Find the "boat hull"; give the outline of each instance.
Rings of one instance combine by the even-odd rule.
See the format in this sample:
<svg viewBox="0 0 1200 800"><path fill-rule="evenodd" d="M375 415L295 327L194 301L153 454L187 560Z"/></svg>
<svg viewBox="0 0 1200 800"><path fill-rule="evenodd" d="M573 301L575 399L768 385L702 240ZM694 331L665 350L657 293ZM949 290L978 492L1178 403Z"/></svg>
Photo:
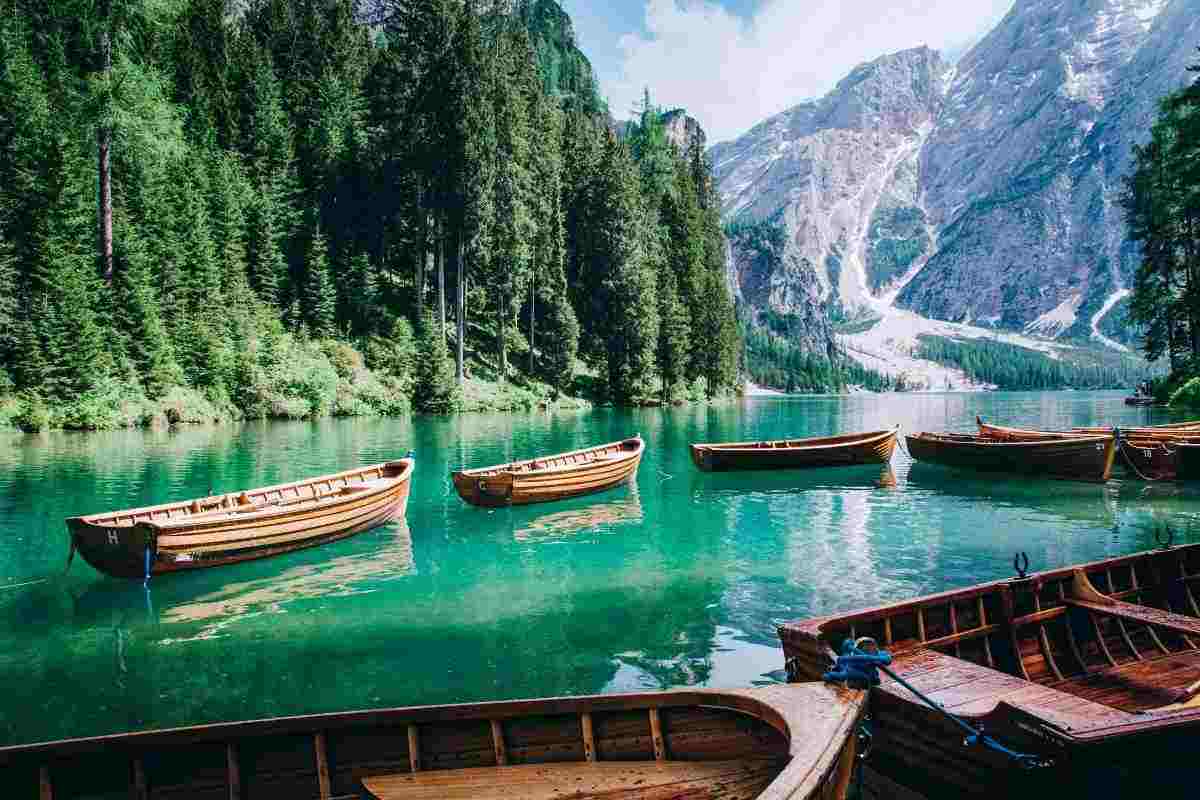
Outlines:
<svg viewBox="0 0 1200 800"><path fill-rule="evenodd" d="M1177 478L1182 481L1200 481L1200 443L1180 443L1175 445L1175 454L1177 470Z"/></svg>
<svg viewBox="0 0 1200 800"><path fill-rule="evenodd" d="M755 442L720 444L691 444L690 449L693 462L701 471L714 472L753 470L774 470L816 468L883 463L890 461L896 445L899 427L891 430L841 436L774 442Z"/></svg>
<svg viewBox="0 0 1200 800"><path fill-rule="evenodd" d="M375 797L382 798L615 797L648 800L676 797L776 800L844 800L850 783L856 754L856 730L866 704L865 693L816 683L724 691L692 690L372 710L210 725L0 748L0 773L8 797Z"/></svg>
<svg viewBox="0 0 1200 800"><path fill-rule="evenodd" d="M644 450L644 444L640 437L580 451L590 455L600 451L602 458L545 469L519 469L524 465L570 460L571 454L552 456L500 467L453 472L451 477L457 492L464 501L480 507L498 507L549 502L601 492L634 479Z"/></svg>
<svg viewBox="0 0 1200 800"><path fill-rule="evenodd" d="M188 515L186 505L163 506L114 514L67 519L72 546L92 567L114 577L138 579L160 574L219 566L277 555L346 538L404 516L411 483L412 459L404 460L311 480L332 487L352 487L354 475L397 473L391 477L377 479L376 485L290 508L270 506L271 500L287 499L290 485L255 492L266 500L259 509L243 513L233 502L223 503L221 498L206 498L204 508L215 505L230 512Z"/></svg>
<svg viewBox="0 0 1200 800"><path fill-rule="evenodd" d="M1023 792L1039 797L1052 786L1088 787L1088 797L1132 797L1155 785L1178 797L1179 788L1194 788L1194 758L1185 755L1200 732L1200 704L1180 704L1200 667L1199 640L1173 631L1200 628L1200 544L1137 554L939 593L880 607L786 623L778 628L790 680L815 680L827 670L835 649L847 638L872 637L893 655L892 669L945 708L1009 748L1053 762L1035 770L1017 769L1007 757L981 746L963 746L963 731L886 675L872 694L870 713L874 721L872 767L930 797L1007 797ZM1116 600L1151 603L1140 608L1174 629L1154 629L1072 605L1080 575Z"/></svg>
<svg viewBox="0 0 1200 800"><path fill-rule="evenodd" d="M916 460L972 471L1016 474L1061 479L1103 482L1110 476L1115 454L1115 442L1112 436L1084 436L1032 441L997 441L982 437L951 435L920 434L906 437L909 454Z"/></svg>
<svg viewBox="0 0 1200 800"><path fill-rule="evenodd" d="M1176 478L1178 467L1173 439L1186 438L1191 434L1177 433L1172 437L1159 432L1151 435L1134 432L1120 429L1121 439L1116 446L1118 457L1114 463L1125 466L1135 476L1148 480L1172 480ZM981 436L997 441L1018 442L1032 442L1097 435L1074 430L1062 432L1030 430L989 424L977 418L977 424Z"/></svg>

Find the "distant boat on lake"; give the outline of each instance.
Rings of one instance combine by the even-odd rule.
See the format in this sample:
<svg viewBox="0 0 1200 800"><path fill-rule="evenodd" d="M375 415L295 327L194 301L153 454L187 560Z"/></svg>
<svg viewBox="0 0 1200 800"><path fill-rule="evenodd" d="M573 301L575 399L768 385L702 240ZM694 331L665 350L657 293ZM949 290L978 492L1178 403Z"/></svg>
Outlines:
<svg viewBox="0 0 1200 800"><path fill-rule="evenodd" d="M414 464L412 457L270 487L142 508L67 518L72 548L95 568L114 577L143 578L163 573L216 566L280 554L340 539L372 528L404 515Z"/></svg>
<svg viewBox="0 0 1200 800"><path fill-rule="evenodd" d="M889 430L802 439L690 445L692 460L700 470L712 472L743 470L763 470L847 466L888 462L893 454L900 426L895 426Z"/></svg>
<svg viewBox="0 0 1200 800"><path fill-rule="evenodd" d="M613 487L635 475L645 446L639 435L625 440L563 453L494 466L453 472L451 477L457 491L463 500L473 505L491 507L540 503L593 493Z"/></svg>

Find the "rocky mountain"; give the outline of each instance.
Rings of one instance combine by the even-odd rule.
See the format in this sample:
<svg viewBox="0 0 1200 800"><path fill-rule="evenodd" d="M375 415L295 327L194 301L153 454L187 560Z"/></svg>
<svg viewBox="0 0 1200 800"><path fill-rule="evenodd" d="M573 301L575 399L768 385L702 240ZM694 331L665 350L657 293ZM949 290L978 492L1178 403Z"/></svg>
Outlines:
<svg viewBox="0 0 1200 800"><path fill-rule="evenodd" d="M710 150L728 218L771 222L784 228L787 249L777 272L760 276L748 256L732 266L746 299L754 308L784 311L802 295L834 316L903 307L930 318L1043 336L1109 339L1125 335L1121 302L1137 261L1136 249L1126 241L1118 197L1133 145L1145 135L1160 96L1185 83L1200 40L1200 0L1018 0L1003 20L953 67L926 47L888 55L854 69L826 98L801 104ZM766 284L771 291L746 292Z"/></svg>

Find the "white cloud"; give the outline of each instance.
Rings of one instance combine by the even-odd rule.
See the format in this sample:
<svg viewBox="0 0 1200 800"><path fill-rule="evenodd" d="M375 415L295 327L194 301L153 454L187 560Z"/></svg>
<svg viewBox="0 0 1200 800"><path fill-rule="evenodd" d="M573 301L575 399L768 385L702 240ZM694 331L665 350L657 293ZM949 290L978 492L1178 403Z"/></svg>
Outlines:
<svg viewBox="0 0 1200 800"><path fill-rule="evenodd" d="M620 40L621 60L615 75L600 75L614 115L624 118L640 101L644 86L650 86L654 103L668 107L683 106L703 124L711 143L732 138L767 117L808 98L819 97L834 87L854 66L885 54L924 44L945 51L958 50L990 28L1011 7L1013 0L766 0L749 22L703 0L646 0L644 33L625 34Z"/></svg>

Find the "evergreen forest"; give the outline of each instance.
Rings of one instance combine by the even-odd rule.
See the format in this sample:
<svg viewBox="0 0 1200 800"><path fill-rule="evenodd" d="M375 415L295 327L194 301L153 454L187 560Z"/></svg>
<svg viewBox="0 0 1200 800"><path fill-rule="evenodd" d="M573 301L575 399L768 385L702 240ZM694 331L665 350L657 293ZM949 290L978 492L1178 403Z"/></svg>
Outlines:
<svg viewBox="0 0 1200 800"><path fill-rule="evenodd" d="M1194 405L1200 402L1200 286L1200 77L1186 86L1162 99L1147 142L1134 148L1134 167L1125 182L1123 201L1130 239L1140 244L1141 255L1132 290L1129 316L1139 329L1143 354L1151 361L1164 359L1170 372L1166 380L1158 382L1154 392L1163 400L1175 396ZM1177 395L1179 388L1191 381L1188 391ZM1189 72L1200 73L1200 64L1189 68Z"/></svg>
<svg viewBox="0 0 1200 800"><path fill-rule="evenodd" d="M914 356L960 369L974 382L992 385L1001 390L1050 390L1066 388L1089 389L1107 389L1126 388L1140 382L1147 374L1146 364L1140 360L1115 353L1089 352L1085 361L1054 358L1032 349L998 341L982 339L964 340L926 334L921 334Z"/></svg>
<svg viewBox="0 0 1200 800"><path fill-rule="evenodd" d="M742 344L724 270L725 247L711 171L699 143L674 141L648 93L633 122L617 131L564 14L552 0L381 0L366 8L347 0L0 0L0 422L27 428L105 428L168 421L452 411L464 408L473 384L500 386L504 397L543 403L581 394L602 402L632 404L728 394L737 383Z"/></svg>

